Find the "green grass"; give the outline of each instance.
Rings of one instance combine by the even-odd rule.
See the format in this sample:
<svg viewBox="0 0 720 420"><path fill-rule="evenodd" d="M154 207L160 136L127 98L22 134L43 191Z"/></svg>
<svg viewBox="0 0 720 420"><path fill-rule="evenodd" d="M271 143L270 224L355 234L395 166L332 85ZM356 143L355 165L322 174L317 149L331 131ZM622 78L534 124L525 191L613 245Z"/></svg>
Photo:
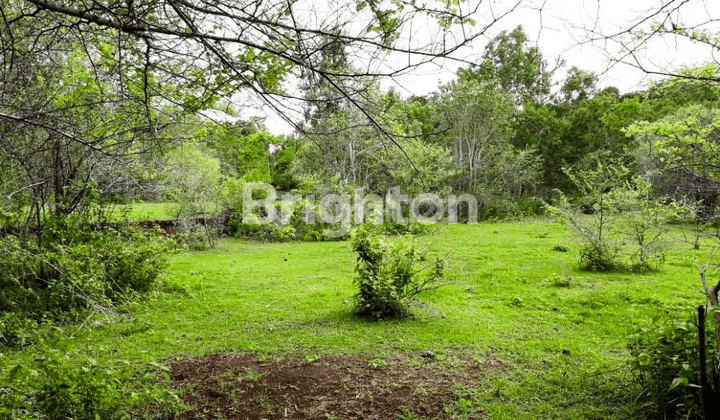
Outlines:
<svg viewBox="0 0 720 420"><path fill-rule="evenodd" d="M162 202L157 203L151 202L140 202L124 205L120 205L112 209L110 219L126 219L135 221L144 220L162 220L175 219L177 214L176 203Z"/></svg>
<svg viewBox="0 0 720 420"><path fill-rule="evenodd" d="M488 413L492 419L581 418L626 418L638 415L632 402L639 390L627 387L628 373L623 364L630 327L664 311L687 314L702 300L696 261L703 261L707 252L692 250L689 244L675 243L662 272L650 274L613 273L603 274L582 272L577 269L578 248L573 235L563 224L537 221L510 223L485 223L477 225L441 226L438 233L419 238L420 245L447 258L448 286L422 293L410 319L379 322L362 321L352 314L354 256L347 242L305 243L260 243L237 240L223 240L216 250L175 255L163 276L164 290L125 308L119 317L94 317L81 328L67 327L69 345L80 348L103 363L130 362L138 365L217 352L251 352L270 358L297 355L311 358L324 355L360 355L372 359L432 349L441 361L452 361L456 354L470 351L479 359L490 353L508 369L487 371L485 381L470 389L457 389L458 394L472 401L472 409ZM19 360L31 361L31 351L0 355L0 366ZM467 408L459 407L458 418L464 418ZM554 251L555 246L566 246L570 252Z"/></svg>
<svg viewBox="0 0 720 420"><path fill-rule="evenodd" d="M138 203L126 204L110 205L102 209L106 212L106 217L110 220L118 221L125 220L137 221L146 220L162 220L175 219L177 215L177 204L169 202L136 202ZM26 206L14 215L22 220L26 216L30 209ZM47 209L48 213L51 210Z"/></svg>
<svg viewBox="0 0 720 420"><path fill-rule="evenodd" d="M172 202L138 202L136 203L115 206L110 211L110 218L118 220L129 220L133 221L150 220L168 220L177 218L180 208L179 204ZM209 211L216 206L209 204L205 207Z"/></svg>

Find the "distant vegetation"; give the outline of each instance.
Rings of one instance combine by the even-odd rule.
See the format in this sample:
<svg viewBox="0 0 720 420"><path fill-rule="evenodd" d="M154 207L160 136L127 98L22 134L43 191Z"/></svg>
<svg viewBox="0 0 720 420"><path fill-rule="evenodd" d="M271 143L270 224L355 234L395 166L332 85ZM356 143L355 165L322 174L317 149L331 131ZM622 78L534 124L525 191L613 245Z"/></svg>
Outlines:
<svg viewBox="0 0 720 420"><path fill-rule="evenodd" d="M294 2L249 7L199 2L91 2L87 5L15 0L2 3L0 106L0 350L0 393L0 416L47 419L175 416L183 407L162 364L121 366L114 353L122 339L170 324L221 295L217 285L228 281L207 260L229 265L223 246L267 257L275 250L299 250L303 258L334 259L323 251L343 253L333 272L279 254L258 268L244 256L230 289L247 280L258 294L224 304L224 310L255 310L256 320L240 322L260 344L247 341L195 348L199 351L264 350L341 353L349 341L336 340L327 346L307 337L293 349L293 331L306 323L329 323L332 334L354 336L353 327L389 339L383 326L399 330L409 345L367 347L384 351L413 351L435 344L449 352L458 345L478 349L467 334L487 334L495 322L506 326L486 349L516 359L527 357L538 375L494 376L492 390L454 391L482 406L465 405L450 412L454 419L501 412L566 418L554 393L565 390L575 415L602 417L616 407L642 418L638 405L664 418L706 418L715 413L720 369L715 263L720 237L720 67L715 63L680 70L633 93L599 85L598 75L578 67L552 69L520 25L491 39L475 63L460 67L454 80L423 96L408 96L381 86L377 75L358 68L356 45L370 53L407 52L395 42L412 14L426 14L447 30L470 22L450 1L438 10L397 2L360 2L336 16L337 26L308 30L295 20ZM293 135L275 135L265 122L231 105L240 91L253 91L273 109L299 99ZM717 35L664 22L653 30L685 37L718 48ZM286 199L270 209L252 206L270 195L257 190L242 196L251 183L265 183ZM363 197L377 197L386 207L361 213L343 201L322 202L329 193L364 205ZM76 337L95 337L105 324L113 331L106 348L80 349ZM528 239L513 222L555 218L527 225L530 231L550 229L556 242L537 244L547 233ZM317 299L293 312L283 295L317 294ZM366 13L369 25L355 37L344 33L357 13ZM431 259L417 248L412 235L427 235L435 243ZM622 366L634 375L633 380L608 386L597 377L619 382L623 375L598 373ZM177 348L166 352L156 341L151 354L161 358L197 353ZM552 408L524 401L534 386L535 382ZM286 341L265 341L266 321L278 325ZM223 27L216 18L242 29L236 38L205 30ZM583 352L581 363L566 368L558 355ZM443 44L443 52L411 51L424 57L447 58L454 48ZM700 303L708 325L685 321ZM433 333L423 322L452 332L448 338L423 339ZM161 317L164 301L176 304L172 321ZM322 242L352 240L347 244L265 244L260 242ZM172 220L171 230L139 222L158 219ZM703 287L709 301L687 298L689 291ZM302 269L266 275L288 261ZM476 233L492 237L493 250L482 248ZM336 308L321 319L297 314ZM450 197L473 197L453 210ZM414 202L424 194L435 194L439 201ZM196 316L215 321L215 307ZM498 235L507 227L512 251ZM558 330L570 338L562 342L549 339ZM345 317L343 298L356 318ZM435 215L443 215L439 224L425 223ZM579 241L564 237L566 225ZM528 349L509 341L528 340ZM490 257L501 250L506 261ZM272 212L280 216L260 224ZM443 251L460 253L461 261Z"/></svg>

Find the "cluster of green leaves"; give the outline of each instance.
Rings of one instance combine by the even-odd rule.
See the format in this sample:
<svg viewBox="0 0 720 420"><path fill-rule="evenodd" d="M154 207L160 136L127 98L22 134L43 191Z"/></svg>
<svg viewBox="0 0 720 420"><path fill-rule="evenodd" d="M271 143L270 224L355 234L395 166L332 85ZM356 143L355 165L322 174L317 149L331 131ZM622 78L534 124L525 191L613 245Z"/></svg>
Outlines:
<svg viewBox="0 0 720 420"><path fill-rule="evenodd" d="M147 232L135 227L124 227L118 228L93 226L74 217L51 219L44 230L42 246L36 243L35 238L21 237L10 235L0 239L0 286L4 292L0 296L0 311L3 315L0 331L1 344L11 347L22 344L24 331L46 321L54 321L77 317L90 308L110 308L114 303L134 293L148 291L165 265L167 254L177 245L156 232Z"/></svg>
<svg viewBox="0 0 720 420"><path fill-rule="evenodd" d="M704 419L701 399L698 327L696 320L687 320L669 319L664 315L655 317L650 326L636 327L629 339L630 360L629 365L635 382L642 387L640 398L646 401L643 406L654 411L659 418L668 419ZM706 328L706 359L708 363L708 377L712 378L714 373L712 366L719 361L713 321L709 320L701 328Z"/></svg>
<svg viewBox="0 0 720 420"><path fill-rule="evenodd" d="M3 386L0 390L0 417L18 419L76 419L81 420L144 418L150 419L173 418L184 407L168 384L157 381L161 373L169 383L169 377L166 368L156 364L139 373L127 364L110 367L100 366L97 361L73 349L52 347L44 344L34 351L35 361L29 365L19 363L0 372L0 376Z"/></svg>
<svg viewBox="0 0 720 420"><path fill-rule="evenodd" d="M547 65L538 47L530 44L529 39L521 25L510 31L503 31L489 42L483 53L481 62L477 66L460 70L459 75L460 80L466 79L494 80L498 81L504 92L508 93L516 104L540 102L550 93L550 80L551 74L546 70Z"/></svg>
<svg viewBox="0 0 720 420"><path fill-rule="evenodd" d="M720 71L716 65L710 65L694 69L686 69L682 74L687 78L671 80L653 86L649 92L656 106L655 114L637 121L627 127L626 133L635 140L637 147L635 155L639 167L652 175L653 186L676 199L687 202L696 207L697 221L702 224L716 217L720 207L720 175L716 163L720 155L717 127L720 120L717 105L720 94L717 84L704 82L694 78L717 77Z"/></svg>
<svg viewBox="0 0 720 420"><path fill-rule="evenodd" d="M243 238L273 242L299 240L306 241L339 240L346 239L347 235L332 237L324 235L325 229L337 231L342 228L340 223L326 223L319 219L312 223L307 223L304 216L306 209L309 205L305 199L284 206L279 202L275 204L280 219L264 223L258 218L266 214L259 214L264 210L260 208L255 209L249 220L243 219L243 205L242 200L235 209L235 216L229 223L228 229L230 234L238 238Z"/></svg>
<svg viewBox="0 0 720 420"><path fill-rule="evenodd" d="M642 115L643 108L640 95L622 95L614 88L608 88L596 93L594 86L587 86L587 74L580 73L578 81L574 81L571 74L561 88L561 95L556 101L539 104L526 104L515 120L515 135L512 141L517 147L531 148L536 153L540 161L540 172L536 186L538 193L545 194L554 189L558 189L568 194L578 193L574 184L561 168L568 167L591 167L596 158L603 155L624 156L628 155L632 141L622 130Z"/></svg>
<svg viewBox="0 0 720 420"><path fill-rule="evenodd" d="M355 297L356 311L358 315L374 319L383 319L401 317L409 315L408 303L422 291L437 287L437 282L443 277L444 261L440 257L428 265L425 253L418 251L412 237L406 236L396 243L389 243L382 237L362 228L356 230L352 239L353 250L358 254L357 263L355 270L357 275L354 281L358 291ZM426 266L419 266L424 262Z"/></svg>

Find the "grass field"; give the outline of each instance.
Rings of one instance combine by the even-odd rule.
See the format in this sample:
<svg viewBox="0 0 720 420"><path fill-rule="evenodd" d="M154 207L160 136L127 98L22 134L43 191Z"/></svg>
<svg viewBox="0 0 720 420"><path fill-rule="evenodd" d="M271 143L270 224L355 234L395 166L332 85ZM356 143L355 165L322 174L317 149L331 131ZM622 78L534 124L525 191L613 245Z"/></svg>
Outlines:
<svg viewBox="0 0 720 420"><path fill-rule="evenodd" d="M667 312L689 314L702 299L697 267L707 256L707 250L694 251L687 243L675 242L662 272L649 274L618 273L601 274L578 271L578 245L566 225L543 221L440 226L437 232L417 239L424 249L447 258L447 286L422 293L410 319L368 323L352 315L354 256L347 242L307 243L261 243L224 239L214 251L176 254L161 279L165 286L142 301L123 308L117 316L95 316L65 340L65 344L82 350L105 364L132 363L140 368L151 362L169 363L175 360L221 352L251 353L262 359L301 358L309 362L326 357L352 357L381 362L402 356L418 362L420 352L431 351L437 356L430 363L442 369L463 370L468 358L480 364L491 357L502 369L487 369L471 385L459 383L453 391L464 404L450 406L444 416L451 418L535 419L540 418L628 418L640 416L634 400L640 390L628 386L628 372L625 366L627 336L633 324L645 324L650 317ZM0 365L30 357L27 352L0 355ZM554 251L557 245L567 247L569 252Z"/></svg>

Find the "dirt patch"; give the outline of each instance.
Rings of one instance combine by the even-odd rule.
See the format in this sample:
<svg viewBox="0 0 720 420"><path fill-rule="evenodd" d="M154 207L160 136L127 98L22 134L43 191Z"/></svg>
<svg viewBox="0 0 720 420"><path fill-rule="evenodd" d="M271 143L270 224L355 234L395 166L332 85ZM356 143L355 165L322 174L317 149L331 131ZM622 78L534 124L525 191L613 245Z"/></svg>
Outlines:
<svg viewBox="0 0 720 420"><path fill-rule="evenodd" d="M181 415L182 419L395 419L398 415L411 413L421 418L446 418L446 410L463 397L463 386L477 386L488 370L504 369L503 365L488 355L479 356L470 354L440 361L427 354L396 357L385 359L369 359L342 357L323 357L314 361L292 359L263 361L251 354L215 354L196 359L185 359L171 364L171 376L174 387L180 388L184 402L191 406L192 410Z"/></svg>

